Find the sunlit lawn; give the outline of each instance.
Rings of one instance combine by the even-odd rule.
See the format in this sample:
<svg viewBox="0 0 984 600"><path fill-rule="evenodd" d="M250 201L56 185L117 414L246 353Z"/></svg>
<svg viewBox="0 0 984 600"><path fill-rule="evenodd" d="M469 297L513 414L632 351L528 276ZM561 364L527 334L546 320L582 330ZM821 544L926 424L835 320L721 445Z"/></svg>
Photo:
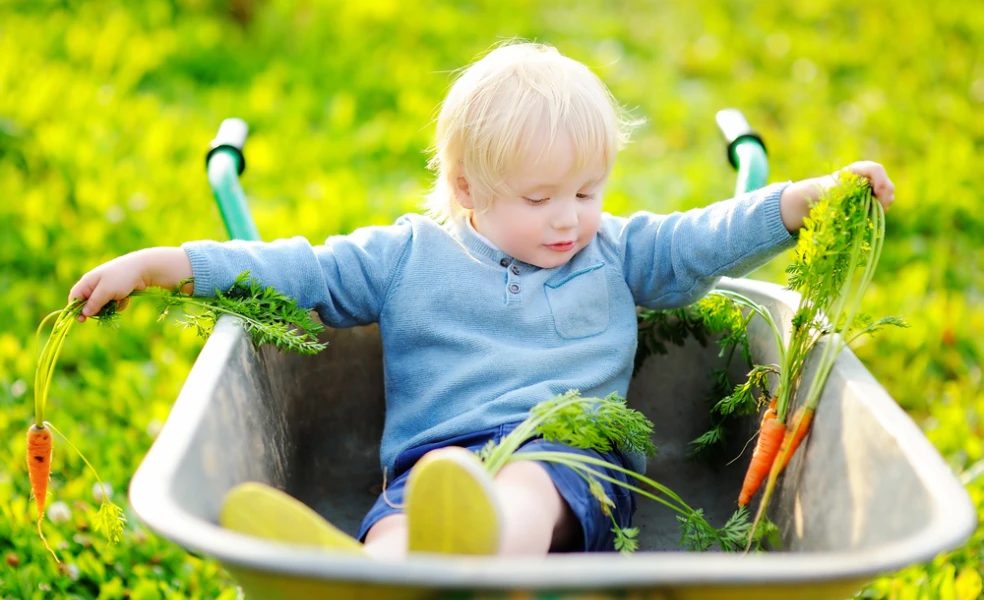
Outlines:
<svg viewBox="0 0 984 600"><path fill-rule="evenodd" d="M45 520L45 531L64 562L55 565L37 538L24 459L24 433L33 414L34 332L44 315L63 306L71 286L84 271L130 249L225 236L204 175L203 152L223 117L240 116L252 126L244 184L265 239L301 234L314 241L417 209L430 177L424 166L434 113L453 71L498 40L518 36L548 42L596 69L619 99L647 121L620 159L606 203L611 212L689 208L729 196L734 184L712 116L722 107L740 107L767 141L773 181L815 176L862 158L883 161L898 189L879 274L866 302L872 313L904 315L913 328L889 332L855 350L875 376L913 417L957 473L965 473L978 510L984 510L982 412L984 219L981 212L980 161L984 149L984 8L967 1L930 6L917 0L867 3L642 2L516 3L404 3L151 1L143 2L12 2L0 7L0 332L0 554L3 597L147 598L236 597L232 582L215 564L147 533L132 514L122 543L111 548L87 527L96 508L92 476L77 457L56 446L49 503L64 503L63 521ZM191 333L157 323L153 306L133 306L118 331L79 326L65 347L52 392L50 417L83 451L123 502L130 478L160 427L201 345ZM964 548L875 583L865 592L873 598L971 597L981 587L981 530ZM781 283L783 259L754 275Z"/></svg>

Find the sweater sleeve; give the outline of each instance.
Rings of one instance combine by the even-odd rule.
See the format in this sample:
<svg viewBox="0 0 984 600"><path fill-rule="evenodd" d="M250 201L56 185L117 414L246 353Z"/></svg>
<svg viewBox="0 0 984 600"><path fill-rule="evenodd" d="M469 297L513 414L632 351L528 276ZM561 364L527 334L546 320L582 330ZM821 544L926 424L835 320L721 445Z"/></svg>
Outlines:
<svg viewBox="0 0 984 600"><path fill-rule="evenodd" d="M393 226L362 228L350 234L329 237L323 245L313 246L302 237L266 242L231 241L227 242L201 241L189 242L182 245L191 262L194 278L194 295L211 297L217 290L226 291L241 272L247 271L263 285L272 287L296 300L300 306L316 310L324 324L335 327L347 327L377 322L392 282L398 277L404 257L412 242L413 232L409 220L401 219Z"/></svg>
<svg viewBox="0 0 984 600"><path fill-rule="evenodd" d="M606 216L602 226L604 234L615 245L616 253L623 259L622 272L637 305L655 309L674 308L692 303L711 290L721 276L740 277L764 264L783 251L795 245L796 238L786 230L780 215L779 198L788 183L778 183L707 207L664 215L641 212L626 218Z"/></svg>

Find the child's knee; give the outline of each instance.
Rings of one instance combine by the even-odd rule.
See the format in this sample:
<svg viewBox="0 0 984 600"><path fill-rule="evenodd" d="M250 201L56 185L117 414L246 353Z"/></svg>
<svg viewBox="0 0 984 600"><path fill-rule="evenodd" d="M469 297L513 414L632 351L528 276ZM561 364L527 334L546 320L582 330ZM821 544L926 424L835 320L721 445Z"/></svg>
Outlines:
<svg viewBox="0 0 984 600"><path fill-rule="evenodd" d="M507 464L499 472L494 479L496 487L501 491L518 490L524 490L541 497L555 496L560 501L560 495L546 469L537 462L525 460Z"/></svg>

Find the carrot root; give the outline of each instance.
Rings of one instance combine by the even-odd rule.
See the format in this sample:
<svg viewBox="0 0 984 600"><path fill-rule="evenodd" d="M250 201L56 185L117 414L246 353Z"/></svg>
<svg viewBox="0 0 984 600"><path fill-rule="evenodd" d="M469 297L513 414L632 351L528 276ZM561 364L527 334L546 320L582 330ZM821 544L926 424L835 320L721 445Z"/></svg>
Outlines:
<svg viewBox="0 0 984 600"><path fill-rule="evenodd" d="M46 426L39 427L33 423L27 433L27 460L31 489L35 499L39 519L43 516L45 507L47 490L51 467L52 445L52 435L50 429Z"/></svg>
<svg viewBox="0 0 984 600"><path fill-rule="evenodd" d="M56 553L50 546L42 531L42 518L40 515L37 521L37 530L40 538L44 546L51 554L57 563L61 563Z"/></svg>
<svg viewBox="0 0 984 600"><path fill-rule="evenodd" d="M765 412L762 421L759 436L743 483L738 502L740 507L746 506L757 491L768 474L779 451L786 432L786 424L778 422L775 411L771 408Z"/></svg>
<svg viewBox="0 0 984 600"><path fill-rule="evenodd" d="M37 531L46 549L50 552L57 562L60 562L54 551L49 545L42 531L42 525L47 493L47 489L50 473L53 440L51 432L46 423L39 427L33 423L27 433L27 460L31 489L34 496L38 513L37 524Z"/></svg>

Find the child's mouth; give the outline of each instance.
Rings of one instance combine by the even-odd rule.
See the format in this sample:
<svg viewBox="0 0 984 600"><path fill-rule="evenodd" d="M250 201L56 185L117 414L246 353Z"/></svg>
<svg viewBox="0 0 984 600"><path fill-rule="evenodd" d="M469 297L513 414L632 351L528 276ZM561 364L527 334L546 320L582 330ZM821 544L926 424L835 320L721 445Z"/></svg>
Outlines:
<svg viewBox="0 0 984 600"><path fill-rule="evenodd" d="M569 242L565 242L554 244L549 244L545 246L553 251L560 252L566 252L572 249L575 245L574 240Z"/></svg>

